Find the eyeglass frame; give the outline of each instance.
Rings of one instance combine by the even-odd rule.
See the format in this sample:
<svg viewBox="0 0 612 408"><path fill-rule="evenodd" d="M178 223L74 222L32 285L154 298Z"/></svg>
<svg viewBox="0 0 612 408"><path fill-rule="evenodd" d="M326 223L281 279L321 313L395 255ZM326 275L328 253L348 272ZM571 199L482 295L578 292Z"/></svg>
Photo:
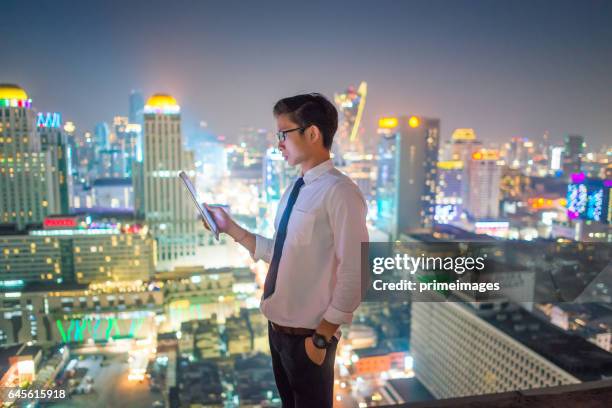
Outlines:
<svg viewBox="0 0 612 408"><path fill-rule="evenodd" d="M283 130L276 132L277 139L279 143L284 142L286 141L288 133L293 132L298 130L300 131L304 131L309 126L301 126L303 127L292 128L294 129Z"/></svg>

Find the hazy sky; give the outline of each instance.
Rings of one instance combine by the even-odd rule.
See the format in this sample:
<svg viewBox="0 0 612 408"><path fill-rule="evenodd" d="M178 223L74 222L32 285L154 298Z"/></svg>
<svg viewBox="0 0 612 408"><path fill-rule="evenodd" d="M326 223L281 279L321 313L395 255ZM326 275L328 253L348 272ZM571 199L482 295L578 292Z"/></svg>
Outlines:
<svg viewBox="0 0 612 408"><path fill-rule="evenodd" d="M589 145L597 147L612 140L612 1L547 1L527 0L505 1L328 1L324 2L220 1L39 1L3 0L0 6L0 82L17 83L26 89L38 111L61 111L65 119L76 121L78 129L92 129L95 122L127 114L129 90L141 89L146 97L155 92L168 92L180 100L185 128L194 128L201 119L207 121L212 132L232 136L242 126L272 127L271 107L278 98L306 91L319 91L329 96L363 80L368 81L369 91L365 114L366 130L373 131L379 115L400 114L419 114L441 118L442 136L446 139L455 127L473 127L483 140L500 141L516 135L538 139L546 129L557 142L567 133L583 133Z"/></svg>

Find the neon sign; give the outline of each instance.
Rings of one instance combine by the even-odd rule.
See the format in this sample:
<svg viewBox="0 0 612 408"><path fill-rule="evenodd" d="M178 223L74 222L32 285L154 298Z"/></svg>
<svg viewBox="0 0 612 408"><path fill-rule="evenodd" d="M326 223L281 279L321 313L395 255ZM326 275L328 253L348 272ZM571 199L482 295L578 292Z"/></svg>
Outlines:
<svg viewBox="0 0 612 408"><path fill-rule="evenodd" d="M45 218L43 224L44 228L73 228L77 226L77 219L73 217L74 218Z"/></svg>
<svg viewBox="0 0 612 408"><path fill-rule="evenodd" d="M61 128L61 114L55 112L41 113L43 112L37 114L37 122L36 126L40 128Z"/></svg>

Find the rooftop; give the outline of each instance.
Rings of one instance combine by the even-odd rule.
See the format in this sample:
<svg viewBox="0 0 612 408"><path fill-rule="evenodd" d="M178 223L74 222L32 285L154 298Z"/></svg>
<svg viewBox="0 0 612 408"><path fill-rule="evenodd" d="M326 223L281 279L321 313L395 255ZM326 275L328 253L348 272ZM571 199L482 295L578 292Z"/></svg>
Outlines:
<svg viewBox="0 0 612 408"><path fill-rule="evenodd" d="M28 96L24 89L14 84L0 84L0 99L6 99L27 100Z"/></svg>
<svg viewBox="0 0 612 408"><path fill-rule="evenodd" d="M587 408L595 408L607 406L612 399L612 380L600 381L560 386L493 394L417 402L413 403L408 400L399 405L387 406L387 408L455 408L459 407L466 408L547 408L551 407L560 408L572 408L576 407Z"/></svg>
<svg viewBox="0 0 612 408"><path fill-rule="evenodd" d="M580 336L566 332L551 323L541 320L531 313L517 305L510 303L502 311L476 310L466 305L465 307L499 330L508 335L582 381L593 381L612 377L612 354L596 346Z"/></svg>

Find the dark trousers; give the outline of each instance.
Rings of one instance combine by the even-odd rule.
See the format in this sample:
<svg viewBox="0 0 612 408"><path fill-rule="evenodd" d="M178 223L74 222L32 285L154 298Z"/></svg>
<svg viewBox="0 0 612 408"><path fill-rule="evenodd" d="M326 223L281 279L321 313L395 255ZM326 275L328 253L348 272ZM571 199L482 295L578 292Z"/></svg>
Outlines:
<svg viewBox="0 0 612 408"><path fill-rule="evenodd" d="M268 323L269 341L276 384L282 401L283 408L331 408L333 404L334 366L335 355L338 341L333 337L331 346L327 349L324 363L320 366L315 363L307 356L304 343L307 335L291 335L275 331Z"/></svg>

